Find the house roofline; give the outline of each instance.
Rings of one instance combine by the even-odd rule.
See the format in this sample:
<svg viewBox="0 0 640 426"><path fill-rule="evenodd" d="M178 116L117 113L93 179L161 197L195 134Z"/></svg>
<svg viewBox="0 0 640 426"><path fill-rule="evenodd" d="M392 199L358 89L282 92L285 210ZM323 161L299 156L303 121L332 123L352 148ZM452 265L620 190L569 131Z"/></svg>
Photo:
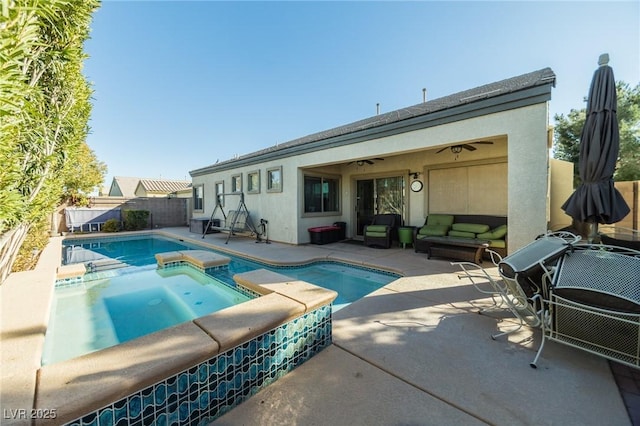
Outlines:
<svg viewBox="0 0 640 426"><path fill-rule="evenodd" d="M231 160L190 171L190 175L194 177L256 164L287 157L361 142L441 125L546 102L551 99L551 90L555 83L555 74L547 68L524 76L538 73L541 74L534 84L519 90L496 94L497 90L480 90L493 86L488 85L446 97L442 99L457 98L458 105L445 107L431 112L419 113L404 119L392 119L404 112L409 111L412 107L387 113L379 119L382 124L377 125L374 117L306 137ZM348 126L355 126L355 130L331 136L332 132ZM521 76L493 84L497 85L523 77ZM357 127L360 122L364 128L358 131ZM430 103L437 103L440 99L436 99ZM312 139L306 143L303 139Z"/></svg>

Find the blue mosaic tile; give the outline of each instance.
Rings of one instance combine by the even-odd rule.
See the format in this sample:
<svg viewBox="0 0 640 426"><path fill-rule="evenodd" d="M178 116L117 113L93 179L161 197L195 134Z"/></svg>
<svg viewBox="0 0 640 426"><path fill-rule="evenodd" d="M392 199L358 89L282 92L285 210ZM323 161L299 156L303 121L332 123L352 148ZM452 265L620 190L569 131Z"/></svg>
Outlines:
<svg viewBox="0 0 640 426"><path fill-rule="evenodd" d="M97 426L98 422L97 418L97 414L94 412L85 416L81 419L80 420L82 425L85 426Z"/></svg>
<svg viewBox="0 0 640 426"><path fill-rule="evenodd" d="M186 422L189 418L189 403L186 399L185 401L181 402L178 409L179 413L179 421L182 422Z"/></svg>
<svg viewBox="0 0 640 426"><path fill-rule="evenodd" d="M172 376L114 403L71 424L96 426L105 425L119 425L140 426L148 424L160 425L207 424L281 377L331 344L331 305L318 309L214 357L187 370Z"/></svg>
<svg viewBox="0 0 640 426"><path fill-rule="evenodd" d="M98 425L101 426L110 426L114 425L114 421L112 408L108 407L101 410L98 415Z"/></svg>
<svg viewBox="0 0 640 426"><path fill-rule="evenodd" d="M165 381L166 383L167 389L167 393L170 397L173 395L177 395L177 378L174 376L169 378Z"/></svg>
<svg viewBox="0 0 640 426"><path fill-rule="evenodd" d="M154 397L154 402L156 406L161 406L165 404L167 395L166 392L166 384L164 383L160 383L155 386L154 392L155 398Z"/></svg>
<svg viewBox="0 0 640 426"><path fill-rule="evenodd" d="M188 372L183 372L178 375L177 382L178 386L177 387L177 392L178 394L182 394L186 393L187 390L189 385L189 377Z"/></svg>
<svg viewBox="0 0 640 426"><path fill-rule="evenodd" d="M161 426L167 426L168 424L168 417L166 413L160 413L157 417L154 423L154 425Z"/></svg>
<svg viewBox="0 0 640 426"><path fill-rule="evenodd" d="M131 421L135 421L141 418L142 401L140 395L135 394L128 398L128 416Z"/></svg>
<svg viewBox="0 0 640 426"><path fill-rule="evenodd" d="M117 424L122 424L120 419L128 419L127 400L120 400L113 404L113 408L114 424L119 425Z"/></svg>
<svg viewBox="0 0 640 426"><path fill-rule="evenodd" d="M199 365L197 373L198 379L198 383L202 386L206 385L207 382L209 377L209 370L208 365L207 363L203 363Z"/></svg>

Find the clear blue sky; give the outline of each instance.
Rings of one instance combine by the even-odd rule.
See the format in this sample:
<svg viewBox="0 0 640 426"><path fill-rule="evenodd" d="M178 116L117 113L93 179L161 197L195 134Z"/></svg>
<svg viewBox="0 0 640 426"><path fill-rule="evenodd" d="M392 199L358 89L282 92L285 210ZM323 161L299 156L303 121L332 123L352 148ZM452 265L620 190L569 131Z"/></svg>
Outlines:
<svg viewBox="0 0 640 426"><path fill-rule="evenodd" d="M93 17L91 37L86 44L85 74L95 89L88 144L109 168L104 185L109 185L114 175L190 180L189 171L290 140L375 115L378 102L383 113L422 102L423 86L429 100L550 66L558 77L550 105L551 115L581 108L600 54L608 51L616 79L635 85L640 82L640 2L544 2L284 2L148 1L105 1Z"/></svg>

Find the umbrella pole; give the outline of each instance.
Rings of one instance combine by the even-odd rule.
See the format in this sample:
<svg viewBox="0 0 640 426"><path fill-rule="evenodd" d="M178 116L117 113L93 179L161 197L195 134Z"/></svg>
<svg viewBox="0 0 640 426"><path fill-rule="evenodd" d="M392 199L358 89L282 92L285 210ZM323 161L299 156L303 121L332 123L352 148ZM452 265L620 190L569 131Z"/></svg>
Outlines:
<svg viewBox="0 0 640 426"><path fill-rule="evenodd" d="M598 233L598 223L596 222L592 222L594 223L589 223L588 232L588 237L587 239L590 244L599 242Z"/></svg>

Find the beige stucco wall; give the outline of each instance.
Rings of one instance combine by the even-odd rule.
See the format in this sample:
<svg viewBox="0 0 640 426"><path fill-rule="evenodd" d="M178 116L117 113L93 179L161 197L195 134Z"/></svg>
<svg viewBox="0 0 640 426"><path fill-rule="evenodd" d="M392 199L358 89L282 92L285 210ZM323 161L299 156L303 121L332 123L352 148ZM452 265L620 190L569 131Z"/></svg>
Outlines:
<svg viewBox="0 0 640 426"><path fill-rule="evenodd" d="M626 181L624 182L615 182L614 184L625 200L630 209L630 213L619 222L614 226L638 230L640 227L640 197L639 195L640 181Z"/></svg>
<svg viewBox="0 0 640 426"><path fill-rule="evenodd" d="M296 244L309 242L307 228L342 221L347 222L347 234L352 235L355 218L354 195L356 178L404 174L410 183L408 172L421 172L420 179L424 181L426 171L430 166L466 162L491 162L492 158L502 161L508 157L508 202L507 212L509 223L508 245L511 251L521 247L546 230L548 220L549 156L547 142L548 112L546 103L522 108L353 144L247 166L207 175L193 177L193 185L204 184L205 212L193 216L208 217L213 210L214 186L215 181L225 180L225 192L230 188L231 175L241 173L246 188L246 173L257 169L261 170L261 193L245 195L246 204L256 223L262 217L269 220L269 236L272 240ZM341 176L341 213L332 215L303 215L302 204L304 170L310 169ZM405 222L412 225L421 225L428 211L426 189L418 193L407 190L407 215ZM496 140L495 145L484 145L472 152L464 151L456 161L449 153L435 154L436 148L474 140ZM283 193L266 193L266 168L283 166ZM386 160L361 167L346 164L354 159L382 157ZM236 209L238 201L227 196L225 210Z"/></svg>
<svg viewBox="0 0 640 426"><path fill-rule="evenodd" d="M550 211L550 219L548 228L551 230L558 230L572 225L572 218L564 212L561 207L571 195L573 192L573 180L574 164L570 162L551 158L550 161L550 201L549 205Z"/></svg>

